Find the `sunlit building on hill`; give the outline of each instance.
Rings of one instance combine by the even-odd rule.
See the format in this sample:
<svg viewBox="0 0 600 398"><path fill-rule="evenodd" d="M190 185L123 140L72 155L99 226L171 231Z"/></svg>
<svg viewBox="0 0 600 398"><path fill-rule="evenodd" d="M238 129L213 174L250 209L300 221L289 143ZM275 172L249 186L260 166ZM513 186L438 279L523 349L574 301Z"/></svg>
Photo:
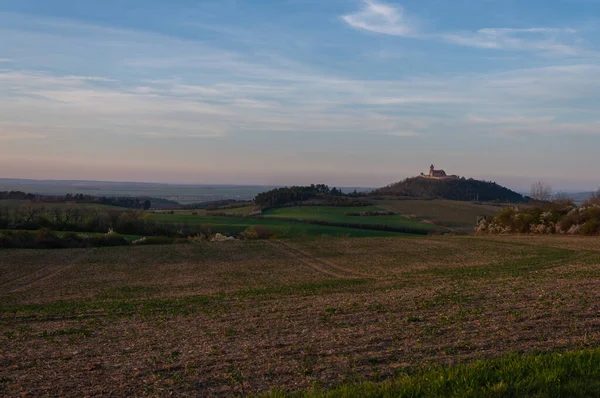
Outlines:
<svg viewBox="0 0 600 398"><path fill-rule="evenodd" d="M433 164L430 167L429 174L420 173L420 177L434 179L451 179L458 178L458 176L454 175L447 175L445 171L440 169L441 170L436 170Z"/></svg>

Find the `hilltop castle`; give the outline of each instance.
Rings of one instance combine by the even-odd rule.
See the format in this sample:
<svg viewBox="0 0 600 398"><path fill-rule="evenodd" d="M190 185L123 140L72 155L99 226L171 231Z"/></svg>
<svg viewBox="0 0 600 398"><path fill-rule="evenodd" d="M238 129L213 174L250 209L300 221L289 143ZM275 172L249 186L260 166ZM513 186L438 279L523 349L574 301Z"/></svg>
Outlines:
<svg viewBox="0 0 600 398"><path fill-rule="evenodd" d="M423 173L420 174L420 177L434 179L450 179L459 178L455 175L447 175L445 171L440 169L441 170L436 170L433 164L430 167L429 174L427 175Z"/></svg>

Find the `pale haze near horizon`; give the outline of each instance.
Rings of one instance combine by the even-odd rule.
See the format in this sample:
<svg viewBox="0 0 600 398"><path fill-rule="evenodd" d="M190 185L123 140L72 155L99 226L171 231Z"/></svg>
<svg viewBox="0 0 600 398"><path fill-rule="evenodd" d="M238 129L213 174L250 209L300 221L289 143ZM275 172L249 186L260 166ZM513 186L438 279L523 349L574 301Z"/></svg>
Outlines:
<svg viewBox="0 0 600 398"><path fill-rule="evenodd" d="M497 181L519 191L540 179L558 189L589 190L600 187L597 170L600 141L600 79L598 20L600 2L579 1L467 1L463 2L331 0L180 2L147 1L105 2L0 0L0 177L15 178L280 185L323 183L340 186L380 186L426 171L431 163L451 174Z"/></svg>

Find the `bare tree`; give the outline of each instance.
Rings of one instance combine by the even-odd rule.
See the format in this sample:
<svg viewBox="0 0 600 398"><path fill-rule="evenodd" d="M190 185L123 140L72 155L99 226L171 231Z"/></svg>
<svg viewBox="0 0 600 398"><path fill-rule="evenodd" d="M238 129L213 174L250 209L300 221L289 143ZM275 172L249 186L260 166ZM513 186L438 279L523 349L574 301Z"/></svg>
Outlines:
<svg viewBox="0 0 600 398"><path fill-rule="evenodd" d="M43 214L45 210L43 206L38 205L31 202L27 202L18 209L17 212L18 216L27 224L28 224L37 220L39 216Z"/></svg>
<svg viewBox="0 0 600 398"><path fill-rule="evenodd" d="M52 214L54 218L54 223L60 230L64 230L66 228L71 224L75 224L79 223L82 215L80 209L74 206L65 207L56 207L52 209Z"/></svg>
<svg viewBox="0 0 600 398"><path fill-rule="evenodd" d="M529 196L533 199L539 201L549 201L552 196L552 188L547 184L543 182L539 181L531 185L531 191Z"/></svg>

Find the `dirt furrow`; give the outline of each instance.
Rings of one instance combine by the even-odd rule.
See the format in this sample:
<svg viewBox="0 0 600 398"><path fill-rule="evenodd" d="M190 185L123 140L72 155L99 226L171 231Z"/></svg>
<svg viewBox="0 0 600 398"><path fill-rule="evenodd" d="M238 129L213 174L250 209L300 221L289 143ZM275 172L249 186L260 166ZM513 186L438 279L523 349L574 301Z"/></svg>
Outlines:
<svg viewBox="0 0 600 398"><path fill-rule="evenodd" d="M361 276L327 261L322 260L311 255L309 255L297 249L285 242L281 241L275 242L267 242L271 245L293 258L303 263L318 272L338 278L357 278Z"/></svg>
<svg viewBox="0 0 600 398"><path fill-rule="evenodd" d="M12 293L21 291L27 289L33 285L46 280L59 274L72 266L76 264L95 250L95 247L87 250L82 254L76 257L71 261L43 275L32 280L27 281L26 283L8 290L8 293ZM34 274L36 274L40 271L36 271ZM32 276L33 274L30 274L26 276ZM23 279L22 277L18 279Z"/></svg>
<svg viewBox="0 0 600 398"><path fill-rule="evenodd" d="M347 278L347 276L338 273L327 268L330 268L314 261L310 258L296 252L292 249L285 245L280 241L276 243L271 241L267 243L269 244L285 254L295 259L309 267L318 272L332 277L339 278Z"/></svg>
<svg viewBox="0 0 600 398"><path fill-rule="evenodd" d="M321 258L316 257L310 254L303 250L299 249L287 242L281 241L281 244L285 246L292 251L297 253L305 257L321 264L336 271L340 272L347 275L351 277L363 277L372 278L373 276L357 272L346 268L336 264L328 260Z"/></svg>

